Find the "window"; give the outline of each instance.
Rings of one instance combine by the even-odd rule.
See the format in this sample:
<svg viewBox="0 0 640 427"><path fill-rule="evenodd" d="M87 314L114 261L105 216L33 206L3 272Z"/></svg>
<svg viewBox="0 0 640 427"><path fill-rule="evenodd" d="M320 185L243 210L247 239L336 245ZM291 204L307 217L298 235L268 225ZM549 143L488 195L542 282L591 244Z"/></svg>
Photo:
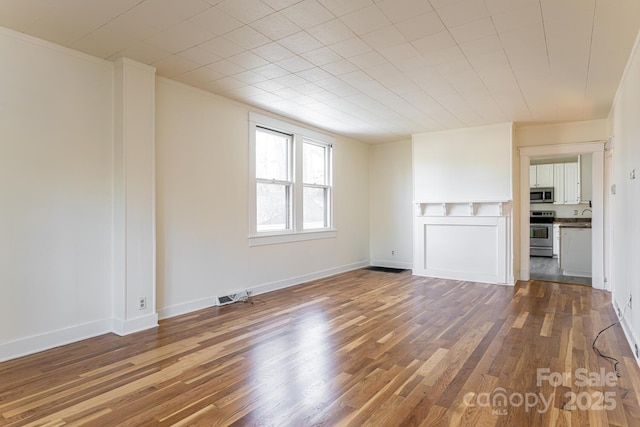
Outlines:
<svg viewBox="0 0 640 427"><path fill-rule="evenodd" d="M258 245L321 238L335 237L335 231L333 227L332 166L333 138L323 134L265 116L250 113L250 245Z"/></svg>

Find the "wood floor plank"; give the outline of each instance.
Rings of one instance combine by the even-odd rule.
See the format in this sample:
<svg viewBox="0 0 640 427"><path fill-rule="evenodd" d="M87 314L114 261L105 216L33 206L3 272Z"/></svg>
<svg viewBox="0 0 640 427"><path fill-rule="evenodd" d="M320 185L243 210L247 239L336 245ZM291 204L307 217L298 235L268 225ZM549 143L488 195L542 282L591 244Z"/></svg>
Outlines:
<svg viewBox="0 0 640 427"><path fill-rule="evenodd" d="M599 348L619 359L622 376L612 385L577 385L576 372L581 368L591 373L612 372L613 364L597 356L590 346L597 332L617 320L610 303L610 294L587 287L535 281L521 282L511 287L421 277L362 269L263 295L248 302L213 308L161 321L159 328L123 337L110 334L0 364L0 425L97 425L101 426L134 425L324 425L525 426L640 425L640 372L619 324L608 330L598 339ZM600 392L612 395L616 407L605 410L591 405ZM551 384L548 376L540 383L540 369L548 374L569 375L567 384ZM550 406L544 409L533 397L550 397ZM502 392L510 401L498 404ZM527 408L524 398L537 405Z"/></svg>

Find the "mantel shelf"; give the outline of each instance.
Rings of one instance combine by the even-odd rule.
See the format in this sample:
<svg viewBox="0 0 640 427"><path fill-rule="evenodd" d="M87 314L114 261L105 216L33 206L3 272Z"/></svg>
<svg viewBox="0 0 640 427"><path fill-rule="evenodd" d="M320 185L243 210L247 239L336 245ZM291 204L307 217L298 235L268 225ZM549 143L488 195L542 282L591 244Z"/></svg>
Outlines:
<svg viewBox="0 0 640 427"><path fill-rule="evenodd" d="M484 200L482 201L416 201L417 211L417 216L507 216L511 204L511 200Z"/></svg>

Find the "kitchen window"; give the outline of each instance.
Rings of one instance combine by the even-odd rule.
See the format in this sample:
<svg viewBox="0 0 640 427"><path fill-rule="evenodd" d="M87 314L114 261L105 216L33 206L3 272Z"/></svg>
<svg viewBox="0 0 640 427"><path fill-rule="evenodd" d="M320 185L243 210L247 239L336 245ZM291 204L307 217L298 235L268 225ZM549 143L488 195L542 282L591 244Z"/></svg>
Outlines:
<svg viewBox="0 0 640 427"><path fill-rule="evenodd" d="M251 246L289 242L294 241L336 237L333 221L333 189L332 174L333 138L324 134L266 116L250 112L250 189L249 193L250 205L250 232L249 241Z"/></svg>

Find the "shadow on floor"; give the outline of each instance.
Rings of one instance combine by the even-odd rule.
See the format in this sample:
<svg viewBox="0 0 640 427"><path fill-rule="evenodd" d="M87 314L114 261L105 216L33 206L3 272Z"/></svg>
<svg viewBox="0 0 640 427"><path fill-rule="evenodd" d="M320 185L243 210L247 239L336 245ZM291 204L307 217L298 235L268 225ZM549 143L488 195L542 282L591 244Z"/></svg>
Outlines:
<svg viewBox="0 0 640 427"><path fill-rule="evenodd" d="M592 286L592 281L590 277L580 277L563 275L558 262L558 258L538 257L530 257L530 279L549 281L555 282L576 284Z"/></svg>

